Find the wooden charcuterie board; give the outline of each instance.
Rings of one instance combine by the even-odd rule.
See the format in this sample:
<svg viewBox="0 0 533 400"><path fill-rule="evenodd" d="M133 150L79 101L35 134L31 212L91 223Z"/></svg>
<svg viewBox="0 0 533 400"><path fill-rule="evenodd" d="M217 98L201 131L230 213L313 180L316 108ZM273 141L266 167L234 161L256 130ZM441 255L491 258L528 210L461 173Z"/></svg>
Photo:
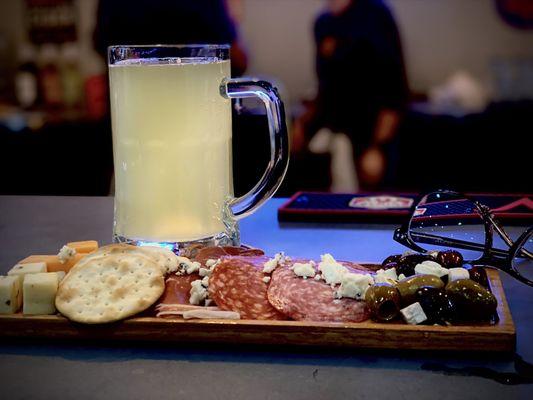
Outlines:
<svg viewBox="0 0 533 400"><path fill-rule="evenodd" d="M514 352L516 337L515 328L498 272L489 268L487 272L491 290L497 299L498 305L497 311L499 319L495 324L446 326L409 325L401 323L378 323L370 321L359 323L338 323L287 321L229 320L198 320L166 319L151 317L138 317L111 324L99 325L86 325L74 323L59 315L27 316L21 314L7 315L0 315L0 336L36 338L120 341L177 342L234 343L248 344L334 347L382 349L447 350L453 351Z"/></svg>

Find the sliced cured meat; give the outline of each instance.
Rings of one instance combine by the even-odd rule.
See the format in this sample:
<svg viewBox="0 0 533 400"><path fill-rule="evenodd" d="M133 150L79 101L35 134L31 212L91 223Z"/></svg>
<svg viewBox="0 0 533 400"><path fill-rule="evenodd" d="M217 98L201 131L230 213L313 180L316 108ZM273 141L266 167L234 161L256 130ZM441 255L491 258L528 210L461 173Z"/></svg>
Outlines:
<svg viewBox="0 0 533 400"><path fill-rule="evenodd" d="M218 259L225 256L260 256L265 255L263 251L259 249L251 248L242 246L238 247L232 246L215 246L211 247L206 247L199 250L194 258L194 261L198 261L203 265L205 265L206 261L210 259Z"/></svg>
<svg viewBox="0 0 533 400"><path fill-rule="evenodd" d="M161 304L189 304L191 285L194 280L203 279L196 273L191 274L179 275L170 275L165 282L165 290L158 303Z"/></svg>
<svg viewBox="0 0 533 400"><path fill-rule="evenodd" d="M284 315L276 310L269 302L267 298L267 294L268 284L263 281L264 275L262 272L263 265L269 258L262 256L233 256L223 258L213 271L209 281L209 297L214 300L219 308L223 310L238 312L243 319L275 320L287 319Z"/></svg>
<svg viewBox="0 0 533 400"><path fill-rule="evenodd" d="M201 310L208 311L220 311L219 307L210 306L208 307L204 306L200 306L181 304L160 304L155 307L156 316L164 318L182 316L184 312Z"/></svg>
<svg viewBox="0 0 533 400"><path fill-rule="evenodd" d="M267 296L270 304L280 312L295 320L314 321L349 322L360 322L368 319L368 311L365 302L347 298L335 299L335 289L321 280L316 280L312 278L304 279L295 275L289 267L283 266L276 269L272 274ZM366 269L356 264L342 263L355 272L362 272Z"/></svg>

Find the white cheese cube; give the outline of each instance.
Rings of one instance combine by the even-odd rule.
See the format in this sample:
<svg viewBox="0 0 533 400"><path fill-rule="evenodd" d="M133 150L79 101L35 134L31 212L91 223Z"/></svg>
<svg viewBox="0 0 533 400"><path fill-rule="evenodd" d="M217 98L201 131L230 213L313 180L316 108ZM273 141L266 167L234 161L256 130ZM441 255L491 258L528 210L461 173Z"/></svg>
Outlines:
<svg viewBox="0 0 533 400"><path fill-rule="evenodd" d="M310 263L294 263L292 269L295 275L306 278L311 276L311 278L315 276L316 272L312 264Z"/></svg>
<svg viewBox="0 0 533 400"><path fill-rule="evenodd" d="M444 276L448 274L448 269L444 268L438 263L430 260L426 260L421 263L416 265L414 270L416 274L423 275L434 275L440 278L440 277Z"/></svg>
<svg viewBox="0 0 533 400"><path fill-rule="evenodd" d="M0 276L0 314L12 314L16 313L19 309L22 303L22 290L19 276Z"/></svg>
<svg viewBox="0 0 533 400"><path fill-rule="evenodd" d="M469 271L467 269L463 268L450 268L449 271L449 282L461 279L470 279Z"/></svg>
<svg viewBox="0 0 533 400"><path fill-rule="evenodd" d="M45 273L27 274L24 279L23 288L23 295L24 299L23 310L23 314L36 315L44 315L53 314L56 312L55 303L55 299L58 287L58 275L53 272L49 273Z"/></svg>
<svg viewBox="0 0 533 400"><path fill-rule="evenodd" d="M420 304L421 303L416 302L400 310L400 312L405 320L408 324L412 324L414 325L419 324L427 320L427 316L425 314Z"/></svg>
<svg viewBox="0 0 533 400"><path fill-rule="evenodd" d="M65 277L66 273L65 271L58 271L54 272L58 275L58 282L61 282L64 277Z"/></svg>
<svg viewBox="0 0 533 400"><path fill-rule="evenodd" d="M47 267L45 262L38 262L36 263L32 263L18 264L13 267L7 274L9 276L18 276L22 286L24 279L25 275L39 273L47 272Z"/></svg>
<svg viewBox="0 0 533 400"><path fill-rule="evenodd" d="M368 289L374 282L372 276L368 274L346 273L342 277L340 286L336 294L337 298L347 297L357 299L363 299Z"/></svg>

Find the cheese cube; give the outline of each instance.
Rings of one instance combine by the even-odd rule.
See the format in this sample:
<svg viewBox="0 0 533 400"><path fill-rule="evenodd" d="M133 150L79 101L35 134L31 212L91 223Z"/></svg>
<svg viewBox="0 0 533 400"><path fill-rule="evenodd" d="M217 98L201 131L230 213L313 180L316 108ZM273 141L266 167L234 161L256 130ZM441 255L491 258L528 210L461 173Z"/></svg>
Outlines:
<svg viewBox="0 0 533 400"><path fill-rule="evenodd" d="M458 267L460 268L450 268L449 271L449 282L461 279L470 279L469 271L467 269Z"/></svg>
<svg viewBox="0 0 533 400"><path fill-rule="evenodd" d="M416 302L400 310L400 314L401 313L404 319L408 324L412 324L414 325L419 324L427 320L427 317L422 308L420 303Z"/></svg>
<svg viewBox="0 0 533 400"><path fill-rule="evenodd" d="M57 255L33 255L26 258L20 261L19 264L24 264L38 262L42 262L46 263L47 268L47 272L54 272L61 271L68 272L76 263L87 255L86 253L76 253L73 257L63 264Z"/></svg>
<svg viewBox="0 0 533 400"><path fill-rule="evenodd" d="M26 275L31 274L47 272L47 265L43 262L35 262L33 263L17 264L6 274L9 276L14 276L18 277L21 285L22 285Z"/></svg>
<svg viewBox="0 0 533 400"><path fill-rule="evenodd" d="M78 253L85 253L85 254L93 252L97 250L98 248L98 242L94 240L90 240L86 241L82 241L70 242L65 245L73 249Z"/></svg>
<svg viewBox="0 0 533 400"><path fill-rule="evenodd" d="M57 275L58 277L58 282L61 282L62 280L66 275L67 274L63 271L58 271L54 273L58 274Z"/></svg>
<svg viewBox="0 0 533 400"><path fill-rule="evenodd" d="M12 314L18 311L22 303L22 290L20 282L19 276L0 276L0 314Z"/></svg>
<svg viewBox="0 0 533 400"><path fill-rule="evenodd" d="M23 295L24 299L23 310L23 314L36 315L54 314L56 312L55 303L55 299L58 287L58 277L57 273L37 273L35 274L30 274L25 277L23 285Z"/></svg>

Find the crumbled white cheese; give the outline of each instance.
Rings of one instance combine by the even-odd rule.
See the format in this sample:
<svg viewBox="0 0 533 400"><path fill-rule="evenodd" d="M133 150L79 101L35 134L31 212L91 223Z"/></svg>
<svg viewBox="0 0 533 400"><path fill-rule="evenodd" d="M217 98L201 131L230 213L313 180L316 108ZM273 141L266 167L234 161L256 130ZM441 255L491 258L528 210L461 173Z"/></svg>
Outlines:
<svg viewBox="0 0 533 400"><path fill-rule="evenodd" d="M209 285L209 276L205 276L201 281L203 286L207 288Z"/></svg>
<svg viewBox="0 0 533 400"><path fill-rule="evenodd" d="M437 258L439 251L437 250L432 250L434 251L430 251L429 250L428 255L431 257L435 259Z"/></svg>
<svg viewBox="0 0 533 400"><path fill-rule="evenodd" d="M416 274L421 275L421 274L432 275L439 277L439 278L448 274L448 269L444 268L438 263L430 260L426 260L421 263L416 265L414 270Z"/></svg>
<svg viewBox="0 0 533 400"><path fill-rule="evenodd" d="M427 320L427 317L422 308L420 303L416 302L400 310L400 314L401 313L406 323L415 325L423 322Z"/></svg>
<svg viewBox="0 0 533 400"><path fill-rule="evenodd" d="M294 263L292 269L295 274L296 275L300 277L306 278L309 277L313 277L316 275L316 271L311 263Z"/></svg>
<svg viewBox="0 0 533 400"><path fill-rule="evenodd" d="M369 287L374 284L374 280L370 274L347 273L342 274L341 283L336 293L337 298L347 297L357 299L363 299Z"/></svg>
<svg viewBox="0 0 533 400"><path fill-rule="evenodd" d="M316 274L314 278L314 279L318 281L322 279L322 275L320 274Z"/></svg>
<svg viewBox="0 0 533 400"><path fill-rule="evenodd" d="M207 289L203 286L202 281L203 280L196 280L192 282L191 281L191 285L189 303L195 305L199 305L201 301L206 299L208 295Z"/></svg>
<svg viewBox="0 0 533 400"><path fill-rule="evenodd" d="M189 259L190 258L182 257L177 257L178 259L179 268L177 272L175 273L178 275L183 275L184 273L189 274L199 271L201 264L198 262L194 261L194 262Z"/></svg>
<svg viewBox="0 0 533 400"><path fill-rule="evenodd" d="M449 282L461 279L469 279L470 277L469 272L467 269L463 268L450 268L449 271L449 279L448 277Z"/></svg>
<svg viewBox="0 0 533 400"><path fill-rule="evenodd" d="M212 304L213 300L211 299L207 299L209 298L205 299L205 304L203 304L207 307L211 305L209 304Z"/></svg>
<svg viewBox="0 0 533 400"><path fill-rule="evenodd" d="M263 273L269 273L273 272L276 267L287 260L283 252L279 252L271 259L264 263L263 268Z"/></svg>
<svg viewBox="0 0 533 400"><path fill-rule="evenodd" d="M321 272L324 279L326 283L334 285L335 284L341 283L342 276L348 272L347 268L340 264L329 254L321 255L321 261L319 264L318 268Z"/></svg>
<svg viewBox="0 0 533 400"><path fill-rule="evenodd" d="M211 269L200 267L198 271L199 275L202 277L210 276L212 272Z"/></svg>
<svg viewBox="0 0 533 400"><path fill-rule="evenodd" d="M214 268L214 267L220 263L220 259L208 259L205 264L206 264L206 268L207 267L210 269Z"/></svg>
<svg viewBox="0 0 533 400"><path fill-rule="evenodd" d="M398 276L395 268L391 268L386 270L381 269L376 272L376 275L374 279L376 284L377 283L396 283L398 279Z"/></svg>
<svg viewBox="0 0 533 400"><path fill-rule="evenodd" d="M60 250L58 254L57 255L59 260L61 264L65 264L67 262L73 257L75 256L76 252L76 250L66 245L64 245Z"/></svg>
<svg viewBox="0 0 533 400"><path fill-rule="evenodd" d="M269 283L271 279L272 278L268 276L264 276L262 279L263 282L265 283Z"/></svg>
<svg viewBox="0 0 533 400"><path fill-rule="evenodd" d="M402 273L403 274L398 275L398 281L400 281L406 278L406 276Z"/></svg>

